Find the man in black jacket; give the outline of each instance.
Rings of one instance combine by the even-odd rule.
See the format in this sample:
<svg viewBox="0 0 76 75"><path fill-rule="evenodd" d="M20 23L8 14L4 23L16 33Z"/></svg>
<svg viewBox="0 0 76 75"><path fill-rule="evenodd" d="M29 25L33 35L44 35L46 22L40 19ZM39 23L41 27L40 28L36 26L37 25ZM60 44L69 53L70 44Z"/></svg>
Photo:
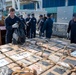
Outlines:
<svg viewBox="0 0 76 75"><path fill-rule="evenodd" d="M30 23L31 17L30 19L30 14L28 14L26 20L26 35L29 39L30 37Z"/></svg>
<svg viewBox="0 0 76 75"><path fill-rule="evenodd" d="M73 18L74 19L70 20L67 32L67 36L68 35L70 31L71 33L71 37L70 35L71 43L76 43L76 13L73 14Z"/></svg>
<svg viewBox="0 0 76 75"><path fill-rule="evenodd" d="M46 38L50 39L52 34L53 22L51 18L50 19L51 15L49 12L47 15L47 19L44 24L43 29L43 33L46 29Z"/></svg>
<svg viewBox="0 0 76 75"><path fill-rule="evenodd" d="M44 24L44 22L43 15L40 15L39 18L40 18L38 22L38 26L39 32L39 37L43 36L42 35L42 32Z"/></svg>
<svg viewBox="0 0 76 75"><path fill-rule="evenodd" d="M21 21L16 15L15 17L15 9L11 7L10 9L9 7L9 14L5 20L6 32L6 43L11 43L12 42L12 38L14 30L14 29L19 27L17 23L16 25L15 23L20 22L21 24L20 25L20 29L21 27L24 31L25 33L25 27L23 23Z"/></svg>
<svg viewBox="0 0 76 75"><path fill-rule="evenodd" d="M30 23L31 23L31 38L35 38L36 36L36 25L37 21L34 14L30 15L32 16Z"/></svg>

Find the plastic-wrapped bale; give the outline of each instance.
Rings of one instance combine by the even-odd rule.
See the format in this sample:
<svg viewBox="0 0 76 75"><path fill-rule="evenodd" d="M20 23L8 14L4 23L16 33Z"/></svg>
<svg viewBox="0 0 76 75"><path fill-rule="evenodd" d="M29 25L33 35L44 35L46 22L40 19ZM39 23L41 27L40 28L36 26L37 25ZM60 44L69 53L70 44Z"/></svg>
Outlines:
<svg viewBox="0 0 76 75"><path fill-rule="evenodd" d="M46 58L52 54L53 52L49 50L44 50L42 51L37 53L37 55L41 56Z"/></svg>
<svg viewBox="0 0 76 75"><path fill-rule="evenodd" d="M64 69L61 67L57 65L51 68L47 71L40 75L67 75L70 71L71 70L65 69Z"/></svg>
<svg viewBox="0 0 76 75"><path fill-rule="evenodd" d="M67 69L71 70L72 68L69 64L61 61L56 64L58 65L66 69Z"/></svg>
<svg viewBox="0 0 76 75"><path fill-rule="evenodd" d="M76 49L76 44L71 44L67 46L69 49Z"/></svg>
<svg viewBox="0 0 76 75"><path fill-rule="evenodd" d="M37 72L38 75L42 73L42 71L43 73L45 69L43 68L45 67L43 67L38 64L34 64L28 67L30 68L34 68Z"/></svg>
<svg viewBox="0 0 76 75"><path fill-rule="evenodd" d="M13 71L9 68L10 67L5 66L1 68L0 69L0 75L11 75Z"/></svg>
<svg viewBox="0 0 76 75"><path fill-rule="evenodd" d="M23 59L15 62L18 64L21 64L25 67L30 65L33 64L33 63L27 60Z"/></svg>
<svg viewBox="0 0 76 75"><path fill-rule="evenodd" d="M2 58L4 59L0 59L0 67L2 67L9 64L13 62L13 61L8 58Z"/></svg>
<svg viewBox="0 0 76 75"><path fill-rule="evenodd" d="M4 44L6 45L1 45L0 48L2 49L3 48L10 47L10 45L8 44Z"/></svg>
<svg viewBox="0 0 76 75"><path fill-rule="evenodd" d="M0 55L0 59L5 58L5 57L1 52Z"/></svg>
<svg viewBox="0 0 76 75"><path fill-rule="evenodd" d="M32 54L29 52L24 52L10 56L11 59L15 61L20 60L24 58L26 58L30 56Z"/></svg>
<svg viewBox="0 0 76 75"><path fill-rule="evenodd" d="M33 40L37 41L38 42L42 42L42 43L46 41L46 39L44 38L34 38Z"/></svg>
<svg viewBox="0 0 76 75"><path fill-rule="evenodd" d="M56 46L52 46L54 47L50 47L51 50L55 52L59 51L61 48Z"/></svg>
<svg viewBox="0 0 76 75"><path fill-rule="evenodd" d="M11 69L13 72L19 69L21 69L21 68L18 64L14 63L10 63L10 64L6 66Z"/></svg>
<svg viewBox="0 0 76 75"><path fill-rule="evenodd" d="M42 60L42 58L38 56L34 55L30 55L32 56L28 56L27 58L24 58L30 61L30 62L34 63L40 60Z"/></svg>
<svg viewBox="0 0 76 75"><path fill-rule="evenodd" d="M16 54L14 51L7 51L9 52L5 52L4 54L9 57Z"/></svg>
<svg viewBox="0 0 76 75"><path fill-rule="evenodd" d="M6 52L4 54L9 57L13 55L18 54L22 52L24 52L24 50L20 49L16 50L14 50Z"/></svg>
<svg viewBox="0 0 76 75"><path fill-rule="evenodd" d="M33 45L37 44L36 43L36 41L32 40L29 42Z"/></svg>
<svg viewBox="0 0 76 75"><path fill-rule="evenodd" d="M55 53L54 54L54 55L62 58L66 58L66 55L62 54L64 53L57 52Z"/></svg>
<svg viewBox="0 0 76 75"><path fill-rule="evenodd" d="M64 45L60 44L57 44L56 46L62 49L63 47L64 49Z"/></svg>
<svg viewBox="0 0 76 75"><path fill-rule="evenodd" d="M12 51L14 49L10 47L5 47L1 49L1 52L6 53L4 52Z"/></svg>
<svg viewBox="0 0 76 75"><path fill-rule="evenodd" d="M67 57L67 58L62 61L65 62L74 66L76 66L76 58L70 57L71 56Z"/></svg>
<svg viewBox="0 0 76 75"><path fill-rule="evenodd" d="M11 69L15 67L18 67L18 64L14 63L11 63L6 66L10 68L11 68Z"/></svg>
<svg viewBox="0 0 76 75"><path fill-rule="evenodd" d="M48 43L49 47L51 47L57 45L57 43L51 42Z"/></svg>
<svg viewBox="0 0 76 75"><path fill-rule="evenodd" d="M34 64L33 65L29 66L30 68L34 68L36 70L38 75L41 75L41 73L42 73L47 70L49 67L52 67L53 65L51 65L51 63L46 60L46 61L45 60L41 62L41 61ZM40 63L41 63L41 64ZM47 67L46 66L47 66Z"/></svg>
<svg viewBox="0 0 76 75"><path fill-rule="evenodd" d="M76 51L74 51L71 53L69 54L73 57L76 57Z"/></svg>
<svg viewBox="0 0 76 75"><path fill-rule="evenodd" d="M46 70L54 66L54 63L50 62L50 60L46 60L44 59L36 63L38 64L43 67L44 67L45 71Z"/></svg>
<svg viewBox="0 0 76 75"><path fill-rule="evenodd" d="M35 48L31 49L32 48L27 48L27 52L28 51L35 54L39 52L40 51L42 51L36 48L35 50Z"/></svg>
<svg viewBox="0 0 76 75"><path fill-rule="evenodd" d="M67 56L63 56L63 54L59 53L54 53L56 54L52 54L47 58L50 60L55 63L59 62L60 61Z"/></svg>

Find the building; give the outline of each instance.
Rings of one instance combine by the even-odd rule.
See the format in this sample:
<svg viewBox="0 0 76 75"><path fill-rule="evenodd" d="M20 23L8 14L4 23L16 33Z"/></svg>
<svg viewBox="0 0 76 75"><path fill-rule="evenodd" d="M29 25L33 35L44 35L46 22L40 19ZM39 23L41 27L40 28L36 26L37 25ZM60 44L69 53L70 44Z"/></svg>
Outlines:
<svg viewBox="0 0 76 75"><path fill-rule="evenodd" d="M42 0L43 5L42 3L43 9L44 9L48 12L46 13L51 13L52 14L55 21L56 22L64 22L62 23L66 22L65 23L69 21L72 17L72 14L75 13L76 13L76 5L75 7L76 3L76 0ZM20 8L23 9L31 9L29 10L34 9L35 6L34 3L31 3L27 4L22 4ZM10 6L11 5L10 1L12 0L7 0L7 5Z"/></svg>
<svg viewBox="0 0 76 75"><path fill-rule="evenodd" d="M76 12L76 5L75 7L76 3L76 0L42 0L43 4L43 10L44 8L47 12L52 14L55 21L56 22L62 22L65 23L63 22L67 23L72 17L72 14ZM31 4L23 5L23 9L34 9L34 5L32 2Z"/></svg>

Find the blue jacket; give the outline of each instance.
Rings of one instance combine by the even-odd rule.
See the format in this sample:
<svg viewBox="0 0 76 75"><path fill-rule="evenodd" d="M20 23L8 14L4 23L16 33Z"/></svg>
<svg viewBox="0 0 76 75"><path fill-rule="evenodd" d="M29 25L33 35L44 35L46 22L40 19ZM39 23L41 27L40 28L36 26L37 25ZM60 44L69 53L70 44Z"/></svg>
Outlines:
<svg viewBox="0 0 76 75"><path fill-rule="evenodd" d="M53 22L51 18L49 18L45 21L43 29L43 33L46 29L46 36L47 38L51 38L53 25Z"/></svg>
<svg viewBox="0 0 76 75"><path fill-rule="evenodd" d="M30 21L31 25L31 28L34 29L36 28L36 25L37 21L35 17L32 17Z"/></svg>

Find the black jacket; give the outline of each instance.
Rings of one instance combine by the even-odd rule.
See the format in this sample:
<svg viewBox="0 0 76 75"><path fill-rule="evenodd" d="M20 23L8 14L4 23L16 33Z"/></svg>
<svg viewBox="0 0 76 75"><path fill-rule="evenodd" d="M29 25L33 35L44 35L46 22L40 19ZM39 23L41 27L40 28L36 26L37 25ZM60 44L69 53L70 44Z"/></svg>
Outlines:
<svg viewBox="0 0 76 75"><path fill-rule="evenodd" d="M21 24L20 25L20 29L21 27L24 31L25 33L25 27L21 20L16 16L12 19L9 15L5 20L6 32L6 43L11 43L12 41L12 37L14 30L14 28L12 28L12 25L16 23L16 22L20 22Z"/></svg>
<svg viewBox="0 0 76 75"><path fill-rule="evenodd" d="M71 32L71 43L76 43L76 21L72 20L69 22L68 30L67 31L68 33Z"/></svg>

